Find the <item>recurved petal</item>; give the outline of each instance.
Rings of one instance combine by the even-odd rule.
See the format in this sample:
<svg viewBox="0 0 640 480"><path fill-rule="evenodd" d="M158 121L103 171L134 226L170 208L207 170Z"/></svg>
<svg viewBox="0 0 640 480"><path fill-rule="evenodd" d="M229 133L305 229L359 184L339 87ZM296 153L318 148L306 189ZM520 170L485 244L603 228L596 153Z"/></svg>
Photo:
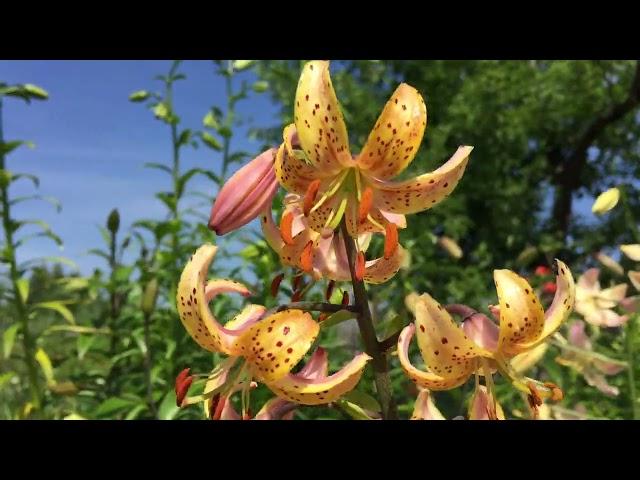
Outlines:
<svg viewBox="0 0 640 480"><path fill-rule="evenodd" d="M446 378L457 377L468 375L476 369L476 358L480 356L491 357L493 353L475 344L454 321L449 313L437 302L429 294L425 293L419 297L415 305L415 319L417 341L424 360L431 371Z"/></svg>
<svg viewBox="0 0 640 480"><path fill-rule="evenodd" d="M557 331L560 327L569 317L574 307L576 296L576 287L572 273L566 264L556 258L557 269L556 282L557 288L552 303L544 315L544 326L539 341L542 341Z"/></svg>
<svg viewBox="0 0 640 480"><path fill-rule="evenodd" d="M316 380L326 378L328 374L328 355L325 349L318 347L304 366L295 376L309 380Z"/></svg>
<svg viewBox="0 0 640 480"><path fill-rule="evenodd" d="M296 130L295 125L291 124L284 129L284 142L279 148L275 160L275 173L279 183L288 191L302 195L306 192L311 182L316 179L324 177L321 171L310 165L302 158L304 152L294 149L292 143Z"/></svg>
<svg viewBox="0 0 640 480"><path fill-rule="evenodd" d="M273 220L272 209L270 204L262 213L261 218L261 225L263 233L267 242L274 251L279 255L281 255L281 251L285 244L278 227Z"/></svg>
<svg viewBox="0 0 640 480"><path fill-rule="evenodd" d="M291 309L274 314L255 324L245 331L238 341L239 348L242 354L246 359L255 375L266 383L275 381L287 375L290 371L304 356L319 333L319 325L308 312Z"/></svg>
<svg viewBox="0 0 640 480"><path fill-rule="evenodd" d="M354 388L360 380L364 369L371 357L364 353L360 353L339 371L329 376L311 375L306 371L306 375L296 374L289 374L274 382L266 382L268 387L279 396L292 402L305 405L318 405L333 402Z"/></svg>
<svg viewBox="0 0 640 480"><path fill-rule="evenodd" d="M416 89L403 83L398 86L379 117L358 159L359 167L375 177L382 179L392 178L404 170L411 162L415 156L421 143L426 126L427 118L426 106L422 97Z"/></svg>
<svg viewBox="0 0 640 480"><path fill-rule="evenodd" d="M451 193L458 183L463 174L473 147L467 146L461 146L449 160L435 171L401 182L385 181L369 178L370 183L374 185L374 205L380 209L393 213L410 214L426 210L433 207Z"/></svg>
<svg viewBox="0 0 640 480"><path fill-rule="evenodd" d="M426 389L421 389L416 399L413 412L410 420L446 420L446 419L435 405L430 391Z"/></svg>
<svg viewBox="0 0 640 480"><path fill-rule="evenodd" d="M349 148L349 143L347 131L337 98L331 82L328 61L311 61L304 66L297 87L294 112L296 128L300 143L311 164L317 168L329 174L335 174L345 167L353 164Z"/></svg>
<svg viewBox="0 0 640 480"><path fill-rule="evenodd" d="M448 390L459 386L466 382L473 371L470 371L457 377L444 377L430 371L423 371L418 369L412 365L408 354L410 342L413 337L416 328L413 323L403 329L398 339L398 357L402 368L407 376L420 387L435 391L440 390Z"/></svg>
<svg viewBox="0 0 640 480"><path fill-rule="evenodd" d="M377 284L384 283L396 275L400 268L404 259L406 252L401 245L398 245L394 253L388 258L380 257L376 259L365 262L365 271L363 279L366 283Z"/></svg>
<svg viewBox="0 0 640 480"><path fill-rule="evenodd" d="M236 320L234 324L236 329L226 328L220 325L208 307L208 303L217 295L224 293L235 292L246 296L250 293L244 285L228 280L212 280L206 283L206 275L217 249L214 245L207 244L200 247L194 254L183 271L178 287L176 301L181 321L189 334L201 347L209 351L216 351L228 354L234 354L234 344L238 336L252 323L258 320L264 312L264 307L254 306L244 310L239 316L242 320Z"/></svg>
<svg viewBox="0 0 640 480"><path fill-rule="evenodd" d="M523 349L522 345L532 343L539 339L545 325L544 311L533 289L525 279L510 270L503 269L494 271L494 280L496 285L500 308L500 317L498 349L509 357L520 353Z"/></svg>

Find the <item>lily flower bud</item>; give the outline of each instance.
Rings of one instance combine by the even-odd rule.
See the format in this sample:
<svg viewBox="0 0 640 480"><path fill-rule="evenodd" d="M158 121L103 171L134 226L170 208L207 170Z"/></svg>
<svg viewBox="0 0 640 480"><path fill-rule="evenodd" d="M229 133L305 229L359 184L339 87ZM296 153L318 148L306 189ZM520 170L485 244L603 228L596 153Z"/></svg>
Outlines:
<svg viewBox="0 0 640 480"><path fill-rule="evenodd" d="M219 235L224 235L245 225L257 217L272 201L279 187L273 164L277 149L271 148L260 155L236 172L222 187L213 205L208 226Z"/></svg>

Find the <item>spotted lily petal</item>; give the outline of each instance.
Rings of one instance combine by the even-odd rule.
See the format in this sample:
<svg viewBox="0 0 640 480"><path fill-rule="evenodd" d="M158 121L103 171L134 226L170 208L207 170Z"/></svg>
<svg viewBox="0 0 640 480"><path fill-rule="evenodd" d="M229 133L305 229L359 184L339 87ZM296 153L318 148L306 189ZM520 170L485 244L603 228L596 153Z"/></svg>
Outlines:
<svg viewBox="0 0 640 480"><path fill-rule="evenodd" d="M413 323L403 329L398 339L398 357L402 368L409 378L413 381L420 387L432 390L446 390L454 388L465 383L471 374L470 372L457 377L445 377L429 371L423 371L418 369L412 365L408 355L410 342L414 335L416 327Z"/></svg>
<svg viewBox="0 0 640 480"><path fill-rule="evenodd" d="M425 362L432 371L446 378L456 378L470 375L476 368L476 358L480 356L491 357L493 352L486 350L470 340L464 332L453 320L450 314L436 301L430 295L425 293L417 301L415 305L415 321L418 344Z"/></svg>
<svg viewBox="0 0 640 480"><path fill-rule="evenodd" d="M371 179L374 188L374 205L382 210L394 213L410 214L426 210L433 207L451 193L458 183L463 174L473 147L467 146L461 146L450 160L433 172L421 175L412 179L400 182L384 181Z"/></svg>
<svg viewBox="0 0 640 480"><path fill-rule="evenodd" d="M325 177L322 171L309 164L302 158L303 152L299 150L296 152L292 143L293 139L297 136L295 125L291 124L284 129L284 142L277 151L275 162L275 173L278 181L287 191L303 195L307 190L310 183L316 179Z"/></svg>
<svg viewBox="0 0 640 480"><path fill-rule="evenodd" d="M498 349L507 355L512 356L524 350L520 345L533 343L539 338L543 330L545 321L543 309L533 289L525 279L510 270L503 269L494 271L494 276L500 307L500 329L498 345Z"/></svg>
<svg viewBox="0 0 640 480"><path fill-rule="evenodd" d="M236 344L239 335L259 319L264 312L265 308L257 305L247 307L232 324L233 329L224 327L219 324L207 305L215 295L230 292L236 292L248 297L250 292L243 284L229 280L212 280L205 284L207 272L217 250L214 245L207 244L200 247L195 253L184 269L179 282L176 301L181 321L187 331L200 346L209 351L216 351L231 355L237 353Z"/></svg>
<svg viewBox="0 0 640 480"><path fill-rule="evenodd" d="M372 260L366 262L365 265L364 281L373 284L379 284L387 281L394 276L400 269L407 254L405 249L400 245L398 245L393 255L388 258L382 257Z"/></svg>
<svg viewBox="0 0 640 480"><path fill-rule="evenodd" d="M316 373L314 368L294 374L290 374L274 382L267 382L268 387L275 393L283 398L296 403L306 405L318 405L333 402L354 388L360 379L367 363L371 358L366 353L360 353L339 371L327 377Z"/></svg>
<svg viewBox="0 0 640 480"><path fill-rule="evenodd" d="M317 168L332 174L339 172L343 168L353 164L349 148L349 141L347 131L336 95L330 77L328 61L310 61L304 67L297 88L294 108L295 124L301 145L311 164Z"/></svg>
<svg viewBox="0 0 640 480"><path fill-rule="evenodd" d="M544 315L544 325L542 333L538 341L538 343L544 340L557 331L560 327L569 317L574 307L576 296L576 288L572 273L566 264L556 258L557 269L556 282L557 288L552 303Z"/></svg>
<svg viewBox="0 0 640 480"><path fill-rule="evenodd" d="M253 325L244 332L238 343L242 355L246 357L253 373L266 383L275 381L286 375L303 357L319 333L319 325L308 312L291 309L276 313Z"/></svg>
<svg viewBox="0 0 640 480"><path fill-rule="evenodd" d="M410 420L446 420L433 401L432 395L430 391L423 388L419 393L416 399L413 412Z"/></svg>
<svg viewBox="0 0 640 480"><path fill-rule="evenodd" d="M415 156L420 145L426 127L427 115L426 106L420 94L415 88L403 83L399 85L386 105L369 136L367 142L358 158L358 166L367 173L375 177L382 179L392 178L404 170L411 162Z"/></svg>

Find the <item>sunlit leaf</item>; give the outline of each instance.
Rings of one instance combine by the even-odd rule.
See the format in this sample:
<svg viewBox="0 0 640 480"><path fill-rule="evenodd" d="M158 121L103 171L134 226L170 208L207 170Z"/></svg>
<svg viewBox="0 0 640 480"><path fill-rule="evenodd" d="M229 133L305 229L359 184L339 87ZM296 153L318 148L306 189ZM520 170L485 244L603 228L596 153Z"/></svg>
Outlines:
<svg viewBox="0 0 640 480"><path fill-rule="evenodd" d="M201 138L205 145L217 151L223 150L222 149L222 145L219 140L214 137L214 136L207 132L201 132Z"/></svg>
<svg viewBox="0 0 640 480"><path fill-rule="evenodd" d="M170 389L164 397L158 409L158 418L161 420L172 420L178 413L180 409L176 405L176 396L174 391Z"/></svg>
<svg viewBox="0 0 640 480"><path fill-rule="evenodd" d="M54 311L60 314L67 322L71 324L75 324L74 314L69 310L67 306L60 301L49 301L47 302L42 302L32 305L31 309L45 309Z"/></svg>
<svg viewBox="0 0 640 480"><path fill-rule="evenodd" d="M11 354L19 328L20 328L20 324L16 323L7 328L3 333L3 354L5 359L9 358Z"/></svg>
<svg viewBox="0 0 640 480"><path fill-rule="evenodd" d="M36 361L39 363L45 377L48 386L54 385L56 383L54 378L53 367L50 359L46 352L41 348L39 348L36 353L35 356Z"/></svg>
<svg viewBox="0 0 640 480"><path fill-rule="evenodd" d="M23 304L26 304L29 296L29 280L26 278L22 278L16 281L16 283L21 300Z"/></svg>
<svg viewBox="0 0 640 480"><path fill-rule="evenodd" d="M129 100L133 102L142 102L146 100L150 97L150 93L148 91L144 90L139 90L134 92L129 96Z"/></svg>

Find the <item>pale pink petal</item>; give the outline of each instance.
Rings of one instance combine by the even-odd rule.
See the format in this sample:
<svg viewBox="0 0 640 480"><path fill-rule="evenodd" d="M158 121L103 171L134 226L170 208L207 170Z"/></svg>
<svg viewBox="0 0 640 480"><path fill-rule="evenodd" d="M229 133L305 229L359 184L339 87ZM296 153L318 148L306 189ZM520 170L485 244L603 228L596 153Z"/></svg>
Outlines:
<svg viewBox="0 0 640 480"><path fill-rule="evenodd" d="M411 415L411 420L446 420L446 419L435 405L430 391L422 388L416 399L412 416Z"/></svg>
<svg viewBox="0 0 640 480"><path fill-rule="evenodd" d="M599 290L600 286L598 280L599 275L600 271L598 268L591 268L582 274L579 278L576 285L579 289L580 288L587 290Z"/></svg>
<svg viewBox="0 0 640 480"><path fill-rule="evenodd" d="M479 313L473 315L462 323L462 328L466 335L478 345L483 348L492 352L496 351L499 337L499 327L487 317L484 315Z"/></svg>
<svg viewBox="0 0 640 480"><path fill-rule="evenodd" d="M585 324L583 321L577 320L570 325L569 330L568 338L571 343L576 346L583 349L590 350L592 349L591 341L585 332Z"/></svg>

